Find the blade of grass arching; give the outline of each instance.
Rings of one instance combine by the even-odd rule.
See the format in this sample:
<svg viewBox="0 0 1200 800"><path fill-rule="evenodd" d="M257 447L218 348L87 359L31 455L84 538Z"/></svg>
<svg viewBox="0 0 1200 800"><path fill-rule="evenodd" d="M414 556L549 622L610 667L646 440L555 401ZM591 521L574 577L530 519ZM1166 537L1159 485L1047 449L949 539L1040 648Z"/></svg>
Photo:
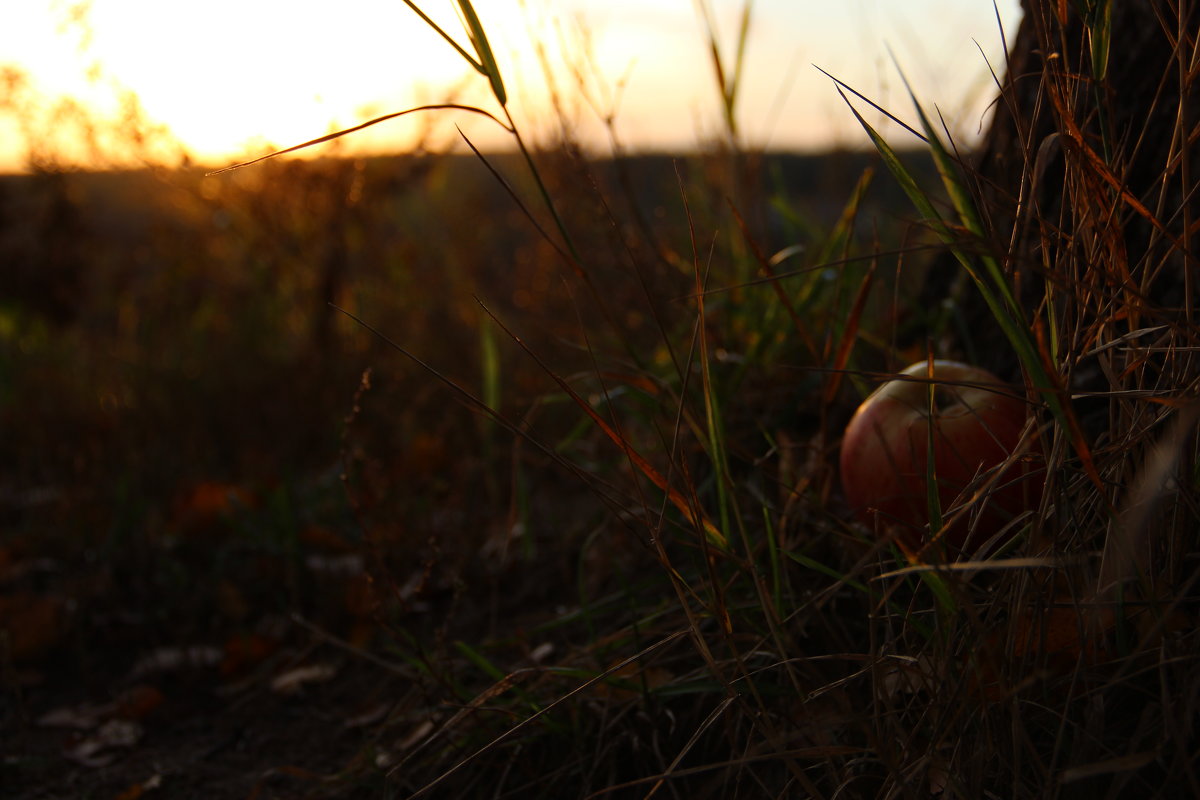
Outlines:
<svg viewBox="0 0 1200 800"><path fill-rule="evenodd" d="M206 173L209 177L245 167L273 158L337 139L383 122L418 112L445 110L460 110L482 115L494 121L510 134L515 132L510 126L487 111L476 107L450 103L424 105L381 116L355 126L332 133L252 159Z"/></svg>
<svg viewBox="0 0 1200 800"><path fill-rule="evenodd" d="M458 0L458 7L462 13L469 37L479 58L480 71L489 79L494 95L502 108L507 106L507 97L500 71L484 29L472 5L470 0Z"/></svg>
<svg viewBox="0 0 1200 800"><path fill-rule="evenodd" d="M957 158L951 155L912 89L904 72L895 64L918 115L932 156L944 187L954 207L961 225L971 234L981 240L985 237L985 231L973 196L965 181ZM990 289L998 296L1013 325L1024 331L1029 329L1010 284L999 263L989 252L981 251L977 255L984 268L984 272L991 281ZM1032 356L1033 352L1021 352L1017 353L1025 359ZM973 276L978 284L979 277Z"/></svg>

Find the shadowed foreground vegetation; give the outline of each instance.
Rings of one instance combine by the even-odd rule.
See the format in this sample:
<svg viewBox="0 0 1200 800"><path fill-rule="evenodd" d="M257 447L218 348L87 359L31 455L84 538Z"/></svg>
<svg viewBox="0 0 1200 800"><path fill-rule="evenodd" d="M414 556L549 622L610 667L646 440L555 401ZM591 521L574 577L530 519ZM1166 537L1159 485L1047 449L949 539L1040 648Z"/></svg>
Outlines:
<svg viewBox="0 0 1200 800"><path fill-rule="evenodd" d="M729 91L730 143L687 158L589 159L569 142L505 156L270 161L213 176L186 170L88 174L49 169L0 183L0 425L0 666L4 689L0 781L12 797L963 797L1183 797L1200 795L1196 610L1195 335L1190 161L1193 19L1169 3L1153 3L1167 50L1159 114L1122 116L1106 48L1122 41L1100 3L1077 20L1031 3L1031 54L1001 97L1021 143L1003 166L958 158L929 114L911 114L925 141L920 155L897 151L863 119L875 155L763 156L737 148ZM843 500L835 469L841 431L857 404L885 376L928 356L970 359L1010 380L1029 408L1023 459L1046 491L1011 527L1011 542L950 554L863 524ZM950 509L930 500L930 518L973 517L996 488L983 478ZM502 107L506 95L480 29L471 30L476 56ZM1160 159L1148 184L1123 181L1146 151Z"/></svg>

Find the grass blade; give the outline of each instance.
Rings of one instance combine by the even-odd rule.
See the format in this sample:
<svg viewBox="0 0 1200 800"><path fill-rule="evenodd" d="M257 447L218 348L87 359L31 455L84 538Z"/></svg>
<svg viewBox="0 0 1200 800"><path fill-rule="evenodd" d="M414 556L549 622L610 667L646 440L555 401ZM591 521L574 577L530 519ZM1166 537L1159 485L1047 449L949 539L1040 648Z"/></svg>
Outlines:
<svg viewBox="0 0 1200 800"><path fill-rule="evenodd" d="M246 161L237 163L205 174L213 176L259 163L263 161L333 140L362 130L380 123L418 112L442 110L460 110L482 115L497 123L509 133L514 132L507 124L485 110L476 107L450 103L425 105L384 115L352 127L335 132Z"/></svg>
<svg viewBox="0 0 1200 800"><path fill-rule="evenodd" d="M484 65L477 61L445 31L427 15L423 11L413 0L403 0L407 6L448 43L477 71L484 75L488 74Z"/></svg>
<svg viewBox="0 0 1200 800"><path fill-rule="evenodd" d="M458 5L462 13L469 36L479 58L477 69L488 78L495 96L501 107L507 107L507 96L499 68L483 27L472 5L470 0L458 0Z"/></svg>

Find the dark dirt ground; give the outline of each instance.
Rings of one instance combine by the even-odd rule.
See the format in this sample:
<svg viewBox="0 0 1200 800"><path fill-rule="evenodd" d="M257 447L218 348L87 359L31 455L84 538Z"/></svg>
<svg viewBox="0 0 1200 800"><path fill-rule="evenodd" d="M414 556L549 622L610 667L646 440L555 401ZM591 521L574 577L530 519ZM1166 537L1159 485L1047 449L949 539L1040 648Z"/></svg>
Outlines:
<svg viewBox="0 0 1200 800"><path fill-rule="evenodd" d="M124 719L120 709L90 730L72 730L38 724L72 693L91 705L104 695L87 696L52 683L24 690L19 701L9 698L8 720L0 745L4 753L3 796L16 799L169 797L174 798L387 797L385 773L362 763L372 750L372 730L403 690L394 675L358 660L336 657L337 673L331 678L286 695L271 690L265 680L253 679L233 689L215 680L211 670L194 669L159 684L168 685L160 705L137 719ZM102 740L107 730L119 738L122 722L133 731L129 746L116 746L87 753L87 743ZM354 777L338 775L344 771L354 771Z"/></svg>
<svg viewBox="0 0 1200 800"><path fill-rule="evenodd" d="M402 667L388 664L300 618L260 617L254 634L233 635L214 644L140 645L116 630L122 621L101 604L53 610L54 587L46 584L40 593L7 594L7 606L24 603L27 611L42 609L43 652L30 659L29 640L9 642L25 648L23 663L6 660L0 712L0 796L10 800L62 798L143 798L390 797L383 762L376 762L378 737L414 690ZM53 629L67 625L71 631L56 636Z"/></svg>
<svg viewBox="0 0 1200 800"><path fill-rule="evenodd" d="M0 796L6 800L86 798L129 800L151 798L389 797L397 790L386 774L395 742L425 725L411 668L378 655L387 640L376 623L361 553L330 551L339 542L332 533L315 528L305 535L301 553L290 557L245 547L227 530L254 518L253 509L208 516L179 538L134 548L123 554L65 546L64 536L80 543L76 525L58 536L44 535L57 512L79 521L87 512L76 506L19 523L42 534L28 539L11 538L0 550ZM223 549L240 557L218 558Z"/></svg>

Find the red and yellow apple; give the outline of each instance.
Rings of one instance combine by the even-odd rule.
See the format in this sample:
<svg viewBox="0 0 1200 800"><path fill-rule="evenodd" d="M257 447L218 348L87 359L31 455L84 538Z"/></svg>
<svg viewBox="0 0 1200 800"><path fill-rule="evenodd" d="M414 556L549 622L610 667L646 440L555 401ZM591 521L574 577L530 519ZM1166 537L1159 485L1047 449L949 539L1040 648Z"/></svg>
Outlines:
<svg viewBox="0 0 1200 800"><path fill-rule="evenodd" d="M944 540L953 551L961 551L969 543L974 550L1037 500L1038 488L1027 473L1027 466L1015 458L995 481L988 472L1005 463L1019 446L1027 414L1024 401L990 372L960 362L933 360L931 377L929 362L915 363L881 386L862 403L848 425L841 445L840 470L844 493L851 508L865 523L897 527L908 544L920 544L929 533L928 464L932 454L939 505L944 513L972 497L975 490L990 482L992 489L945 533Z"/></svg>

